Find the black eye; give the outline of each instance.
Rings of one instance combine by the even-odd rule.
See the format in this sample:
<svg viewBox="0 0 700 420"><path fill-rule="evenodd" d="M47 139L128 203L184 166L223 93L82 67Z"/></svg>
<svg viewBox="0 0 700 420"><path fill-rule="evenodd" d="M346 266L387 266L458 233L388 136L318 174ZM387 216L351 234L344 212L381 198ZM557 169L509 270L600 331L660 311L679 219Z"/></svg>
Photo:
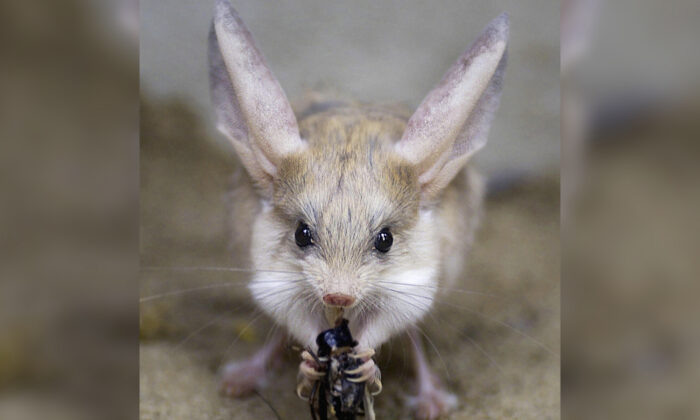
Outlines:
<svg viewBox="0 0 700 420"><path fill-rule="evenodd" d="M383 253L388 252L391 247L393 243L393 237L391 233L388 228L383 228L377 235L375 239L375 248L379 251Z"/></svg>
<svg viewBox="0 0 700 420"><path fill-rule="evenodd" d="M297 245L302 248L306 247L313 244L313 241L311 231L308 225L302 222L300 222L296 230L295 235L295 240Z"/></svg>

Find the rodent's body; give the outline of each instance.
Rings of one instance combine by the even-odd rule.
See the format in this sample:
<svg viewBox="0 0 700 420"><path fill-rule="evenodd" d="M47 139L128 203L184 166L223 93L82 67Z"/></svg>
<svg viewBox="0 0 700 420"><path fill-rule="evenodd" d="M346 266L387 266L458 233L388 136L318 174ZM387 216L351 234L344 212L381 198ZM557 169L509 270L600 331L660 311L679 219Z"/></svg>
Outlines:
<svg viewBox="0 0 700 420"><path fill-rule="evenodd" d="M220 131L227 137L246 171L238 171L231 197L231 230L237 254L249 255L254 272L249 287L257 304L303 346L315 347L316 334L328 328L329 313L341 306L353 335L367 356L396 333L407 332L413 343L419 394L411 403L419 416L433 419L453 407L456 399L440 389L429 369L414 327L431 308L440 287L453 281L460 272L477 223L483 187L480 179L467 165L472 156L486 144L489 128L499 103L506 58L509 18L504 13L492 21L412 114L399 107L369 105L317 96L295 111L255 45L251 35L228 0L218 0L209 40L210 86ZM241 395L260 385L255 379L275 353L266 346L246 364L231 365L225 372L224 389L231 395ZM379 370L370 358L361 365L364 379L378 379ZM311 382L318 374L307 359L299 366L302 377Z"/></svg>
<svg viewBox="0 0 700 420"><path fill-rule="evenodd" d="M392 309L406 314L385 314L387 320L368 330L372 325L352 316L352 307L347 312L351 326L363 346L376 347L400 329L395 320L418 321L427 306L440 287L452 284L460 273L479 218L483 189L482 177L469 166L465 167L440 194L428 203L421 203L418 196L417 177L412 168L392 155L392 147L405 130L410 113L402 107L369 105L330 99L309 102L297 112L301 136L309 145L305 155L291 157L281 166L272 205L265 205L256 194L253 182L242 170L236 175L230 199L231 238L237 252L250 253L256 268L305 272L308 267L301 264L299 252L282 253L289 238L281 237L275 227L297 217L296 209L305 207L303 217L318 224L326 222L324 234L329 237L325 244L322 273L311 273L317 280L334 279L339 283L333 288L349 294L357 294L363 280L369 282L378 278L393 282L391 289L421 295L425 298L412 298L404 305ZM305 344L326 326L322 308L317 306L313 314L305 304L296 308L301 314L286 312L294 307L291 292L275 294L274 289L284 289L284 285L264 283L275 275L270 273L256 276L264 281L251 285L265 311L266 300L274 309L280 300L290 303L279 309L281 319L294 319L295 324L285 326ZM367 233L377 228L371 223L387 223L386 216L393 217L394 234L399 240L410 243L401 254L391 256L391 261L374 261L368 265L364 252ZM402 274L417 271L432 272L422 279L403 278ZM407 284L417 280L416 288ZM299 287L314 288L313 283ZM350 272L358 278L347 278Z"/></svg>

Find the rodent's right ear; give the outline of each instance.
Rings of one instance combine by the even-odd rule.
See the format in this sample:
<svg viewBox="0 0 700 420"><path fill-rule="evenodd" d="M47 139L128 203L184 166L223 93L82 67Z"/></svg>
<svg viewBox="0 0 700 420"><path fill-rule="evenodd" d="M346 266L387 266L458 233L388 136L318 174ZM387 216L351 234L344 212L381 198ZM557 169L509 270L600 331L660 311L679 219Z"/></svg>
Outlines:
<svg viewBox="0 0 700 420"><path fill-rule="evenodd" d="M305 147L305 142L301 139L296 119L291 106L282 88L266 64L263 57L254 44L250 33L228 0L218 0L209 36L209 70L211 95L217 116L217 127L232 143L242 162L253 179L263 189L269 189L276 174L278 165L284 157L299 151Z"/></svg>
<svg viewBox="0 0 700 420"><path fill-rule="evenodd" d="M502 14L489 24L477 39L447 72L440 83L429 93L409 120L403 136L396 144L396 152L417 168L423 197L433 197L448 184L472 156L486 144L489 128L499 103L506 60L506 50L509 34L509 19L507 14Z"/></svg>

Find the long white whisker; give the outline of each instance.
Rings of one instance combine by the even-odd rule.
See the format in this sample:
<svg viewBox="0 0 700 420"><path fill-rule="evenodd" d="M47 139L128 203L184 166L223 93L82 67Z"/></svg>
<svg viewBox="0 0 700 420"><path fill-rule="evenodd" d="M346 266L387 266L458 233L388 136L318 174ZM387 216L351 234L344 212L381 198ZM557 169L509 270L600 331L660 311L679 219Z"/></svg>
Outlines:
<svg viewBox="0 0 700 420"><path fill-rule="evenodd" d="M184 289L162 293L162 294L153 295L142 298L139 299L139 303L143 303L162 298L173 296L181 295L192 292L205 290L224 287L229 287L241 284L237 283L226 282L228 283L223 283L192 288Z"/></svg>
<svg viewBox="0 0 700 420"><path fill-rule="evenodd" d="M450 374L445 361L441 354L433 342L430 338L421 328L416 325L414 326L426 339L438 356L440 360L444 370L449 380L450 380ZM419 302L415 301L411 302L408 298L404 299L404 296L400 295L405 292L402 292L389 288L385 288L385 290L391 290L397 294L396 298L398 298L408 304L412 305L420 310L421 308L418 304ZM430 304L420 304L423 305L422 309L429 313ZM413 296L421 298L430 299L430 298L420 295L414 295L409 293L408 296Z"/></svg>
<svg viewBox="0 0 700 420"><path fill-rule="evenodd" d="M299 272L291 271L263 269L252 269L233 267L203 266L146 266L139 268L143 271L202 271L225 272L247 272L251 273L260 272L272 273L289 274L300 274Z"/></svg>
<svg viewBox="0 0 700 420"><path fill-rule="evenodd" d="M499 371L502 375L504 372L502 368L476 341L466 334L463 335L467 338L473 346L477 348ZM446 320L438 321L431 311L429 314L432 320L437 324L441 326L447 325L452 328L456 332L460 330L454 325L450 322Z"/></svg>
<svg viewBox="0 0 700 420"><path fill-rule="evenodd" d="M411 293L409 292L401 291L383 286L379 286L384 290L394 292L396 295L396 297L401 298L405 295L406 296L410 296L423 299L429 301L429 303L425 305L423 309L427 308L431 308L430 307L433 301L432 297L416 294Z"/></svg>
<svg viewBox="0 0 700 420"><path fill-rule="evenodd" d="M398 285L412 287L417 287L438 290L443 290L453 292L457 292L467 294L486 296L497 298L505 297L502 295L494 294L485 292L463 289L459 289L448 287L443 286L411 284L411 283L396 282L381 280L375 283L385 284Z"/></svg>
<svg viewBox="0 0 700 420"><path fill-rule="evenodd" d="M189 334L188 336L173 347L173 350L177 350L179 348L187 342L197 334L217 322L221 321L224 317L229 315L231 311L226 311L225 313L215 317L214 319L201 326L194 331Z"/></svg>
<svg viewBox="0 0 700 420"><path fill-rule="evenodd" d="M504 374L504 370L476 341L469 336L465 334L464 337L468 339L472 345L474 345L499 371L502 375Z"/></svg>
<svg viewBox="0 0 700 420"><path fill-rule="evenodd" d="M560 356L543 343L531 336L507 323L484 314L477 311L466 308L459 305L456 305L449 302L441 302L447 304L456 308L461 309L474 314L478 316L491 321L508 328L512 330L523 337L525 337L557 359L560 359Z"/></svg>
<svg viewBox="0 0 700 420"><path fill-rule="evenodd" d="M260 312L250 321L249 321L225 350L223 354L219 363L219 367L222 365L228 353L236 342L240 339L243 334L249 329L254 322L264 314L260 309L255 312Z"/></svg>
<svg viewBox="0 0 700 420"><path fill-rule="evenodd" d="M191 288L172 291L140 298L138 303L142 303L166 297L181 295L188 293L205 290L225 287L240 286L249 284L249 282L230 282L202 286ZM293 283L297 283L305 279L279 279L281 280L258 281L258 283L278 283L282 284Z"/></svg>
<svg viewBox="0 0 700 420"><path fill-rule="evenodd" d="M273 323L272 327L271 327L266 335L266 337L263 344L263 347L267 347L274 334L275 334L279 327L277 323Z"/></svg>
<svg viewBox="0 0 700 420"><path fill-rule="evenodd" d="M499 324L510 329L529 340L544 350L557 359L561 358L556 353L543 343L522 331L503 321L494 318L471 309L445 301L440 302L459 309L462 309L483 318ZM384 290L390 291L396 293L395 297L402 299L402 296L410 296L426 300L430 300L432 298L404 291L400 291L379 285L378 287ZM381 281L376 283L382 283Z"/></svg>
<svg viewBox="0 0 700 420"><path fill-rule="evenodd" d="M414 325L414 329L415 327L426 339L430 345L437 354L439 358L447 376L448 380L451 380L450 374L446 364L441 354L433 342L430 338L421 328L416 325Z"/></svg>
<svg viewBox="0 0 700 420"><path fill-rule="evenodd" d="M280 294L285 294L293 291L299 288L295 283L290 286L282 289L275 289L259 295L256 295L255 298L259 300L266 299L273 296ZM272 309L276 310L279 304L287 304L287 300L283 299Z"/></svg>
<svg viewBox="0 0 700 420"><path fill-rule="evenodd" d="M426 304L420 303L424 306L418 306L419 302L415 302L407 300L403 295L412 295L412 294L381 286L383 290L394 292L394 297L408 304L421 311L426 311L430 309L430 304ZM414 295L420 297L424 297L420 295ZM431 298L425 297L427 299Z"/></svg>

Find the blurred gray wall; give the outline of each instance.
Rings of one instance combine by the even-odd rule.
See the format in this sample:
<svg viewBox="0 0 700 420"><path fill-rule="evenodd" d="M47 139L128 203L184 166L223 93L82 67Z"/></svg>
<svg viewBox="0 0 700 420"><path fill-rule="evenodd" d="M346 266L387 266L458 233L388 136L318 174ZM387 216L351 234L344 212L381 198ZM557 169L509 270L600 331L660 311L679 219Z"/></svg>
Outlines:
<svg viewBox="0 0 700 420"><path fill-rule="evenodd" d="M460 1L344 1L304 0L287 2L232 0L291 100L298 97L306 90L320 86L332 86L362 101L401 102L415 106L490 20L505 10L511 15L511 37L509 62L501 108L492 127L489 146L478 156L480 166L490 173L512 169L539 172L558 170L560 143L559 118L559 2L542 0ZM215 0L141 0L141 88L145 95L158 98L177 97L191 104L202 116L211 120L207 75L206 40Z"/></svg>

